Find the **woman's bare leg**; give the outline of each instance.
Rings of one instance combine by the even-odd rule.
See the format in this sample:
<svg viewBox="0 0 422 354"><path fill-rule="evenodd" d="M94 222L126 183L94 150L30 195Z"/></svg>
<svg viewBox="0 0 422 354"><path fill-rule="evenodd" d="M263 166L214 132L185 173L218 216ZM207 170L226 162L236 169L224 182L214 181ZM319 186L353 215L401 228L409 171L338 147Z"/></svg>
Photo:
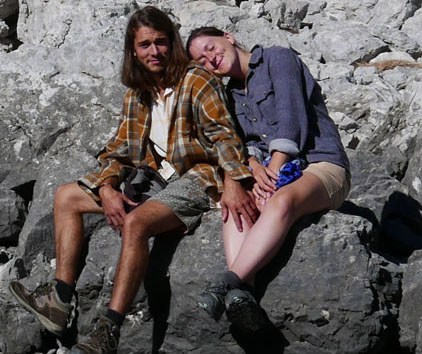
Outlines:
<svg viewBox="0 0 422 354"><path fill-rule="evenodd" d="M247 280L266 265L275 255L278 251L283 243L288 232L293 223L301 217L319 211L327 210L330 205L330 201L327 191L319 178L312 174L305 172L301 178L290 184L279 189L267 202L262 213L252 228L250 229L241 245L236 258L230 264L229 269L238 275L240 279Z"/></svg>

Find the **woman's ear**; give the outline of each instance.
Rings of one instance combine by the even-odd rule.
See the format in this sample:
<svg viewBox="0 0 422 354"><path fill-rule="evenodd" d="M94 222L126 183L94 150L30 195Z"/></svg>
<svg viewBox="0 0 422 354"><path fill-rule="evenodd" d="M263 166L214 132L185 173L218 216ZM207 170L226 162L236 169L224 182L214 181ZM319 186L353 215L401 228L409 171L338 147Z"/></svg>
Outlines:
<svg viewBox="0 0 422 354"><path fill-rule="evenodd" d="M233 45L235 45L236 42L235 39L232 34L226 32L225 34L224 32L224 37Z"/></svg>

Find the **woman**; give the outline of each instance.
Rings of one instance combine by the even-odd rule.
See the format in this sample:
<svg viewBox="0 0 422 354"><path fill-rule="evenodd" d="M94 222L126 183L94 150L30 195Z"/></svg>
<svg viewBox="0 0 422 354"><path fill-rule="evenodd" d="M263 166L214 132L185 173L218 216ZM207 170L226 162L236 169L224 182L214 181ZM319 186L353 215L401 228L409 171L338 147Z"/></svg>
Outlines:
<svg viewBox="0 0 422 354"><path fill-rule="evenodd" d="M279 47L264 48L258 44L249 53L237 45L233 36L212 27L202 27L193 31L188 39L187 48L190 58L196 60L216 75L230 77L227 92L232 111L249 154L248 162L256 182L253 188L256 204L261 213L253 227L237 228L233 216L229 216L223 227L224 246L229 271L220 276L217 282L202 294L200 304L213 318L218 319L225 309L229 320L245 329L258 330L264 323L263 316L253 294L254 275L273 258L281 247L292 224L304 215L337 208L342 204L350 189L349 162L335 125L328 115L319 86L296 54L290 49ZM283 177L292 177L286 171L286 167L298 168L304 161L307 167L288 180L286 185ZM295 164L286 164L294 160Z"/></svg>

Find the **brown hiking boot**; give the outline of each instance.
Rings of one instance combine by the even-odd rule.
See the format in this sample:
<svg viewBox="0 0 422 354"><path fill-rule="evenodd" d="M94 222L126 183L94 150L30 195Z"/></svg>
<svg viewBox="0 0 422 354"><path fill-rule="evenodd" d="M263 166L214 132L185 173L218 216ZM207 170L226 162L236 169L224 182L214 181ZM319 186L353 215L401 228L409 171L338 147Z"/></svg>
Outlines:
<svg viewBox="0 0 422 354"><path fill-rule="evenodd" d="M112 320L105 317L101 317L95 326L93 331L90 335L90 337L87 342L74 345L71 350L69 354L116 354L120 335L120 329Z"/></svg>
<svg viewBox="0 0 422 354"><path fill-rule="evenodd" d="M66 330L70 314L74 306L62 302L58 295L55 286L56 282L55 280L50 283L39 286L32 292L25 288L22 284L17 281L12 281L9 287L11 292L22 305L28 310L35 314L35 315L44 327L51 332L57 335L62 335L65 330Z"/></svg>

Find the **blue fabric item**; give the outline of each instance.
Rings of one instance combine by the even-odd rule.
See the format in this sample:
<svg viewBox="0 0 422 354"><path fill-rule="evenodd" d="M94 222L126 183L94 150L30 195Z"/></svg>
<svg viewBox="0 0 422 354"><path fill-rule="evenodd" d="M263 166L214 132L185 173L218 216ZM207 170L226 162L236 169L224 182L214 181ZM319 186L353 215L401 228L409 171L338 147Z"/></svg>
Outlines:
<svg viewBox="0 0 422 354"><path fill-rule="evenodd" d="M278 175L279 177L276 183L276 188L277 190L281 187L290 183L296 180L302 176L302 171L306 166L306 162L302 159L298 158L288 162L283 165L280 169ZM263 163L264 167L268 167L272 157L268 157Z"/></svg>
<svg viewBox="0 0 422 354"><path fill-rule="evenodd" d="M244 82L230 79L227 89L231 113L235 117L237 126L250 155L258 157L255 151L263 152L261 161L270 156L272 151L284 152L293 158L298 157L305 159L308 163L312 163L324 161L333 163L349 170L349 162L340 138L337 128L329 115L319 86L305 65L292 50L278 46L267 48L258 45L252 49L248 72L246 79L246 91Z"/></svg>

